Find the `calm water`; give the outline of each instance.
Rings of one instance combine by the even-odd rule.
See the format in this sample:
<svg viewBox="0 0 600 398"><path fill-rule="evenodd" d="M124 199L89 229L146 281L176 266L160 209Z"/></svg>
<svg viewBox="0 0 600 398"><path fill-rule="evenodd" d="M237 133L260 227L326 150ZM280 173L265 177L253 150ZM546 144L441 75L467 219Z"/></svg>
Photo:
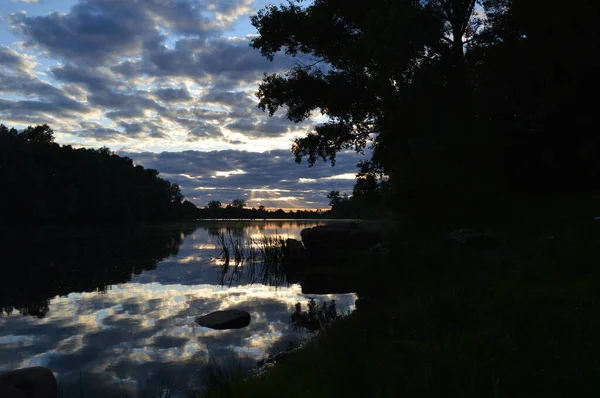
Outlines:
<svg viewBox="0 0 600 398"><path fill-rule="evenodd" d="M351 310L356 298L354 294L319 295L303 294L301 285L289 285L284 281L279 287L250 282L246 276L227 278L224 286L220 263L217 234L222 232L238 240L274 235L299 238L301 229L326 223L326 221L273 221L233 222L201 222L192 226L107 228L100 229L54 228L3 232L0 297L0 371L38 365L49 367L65 386L82 378L84 386L115 384L147 386L161 377L175 378L181 383L199 368L209 355L218 358L240 358L249 364L285 348L290 341L303 338L306 332L295 330L289 321L296 302L305 304L311 296L318 301L335 299L338 310ZM229 308L244 309L251 313L252 323L245 329L220 331L203 328L193 322L196 317L214 311Z"/></svg>

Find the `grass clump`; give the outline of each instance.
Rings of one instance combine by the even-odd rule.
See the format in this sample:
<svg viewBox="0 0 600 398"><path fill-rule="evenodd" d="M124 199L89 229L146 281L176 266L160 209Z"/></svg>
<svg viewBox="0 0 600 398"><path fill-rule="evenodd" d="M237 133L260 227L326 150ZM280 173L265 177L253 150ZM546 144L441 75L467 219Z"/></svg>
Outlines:
<svg viewBox="0 0 600 398"><path fill-rule="evenodd" d="M278 286L286 283L286 277L283 265L286 240L278 234L256 238L248 237L246 239L233 237L231 233L226 236L224 232L220 232L216 235L219 254L216 259L220 260L221 271L218 284L231 286L235 282L241 282L245 274L245 282L250 284L257 283L272 286Z"/></svg>

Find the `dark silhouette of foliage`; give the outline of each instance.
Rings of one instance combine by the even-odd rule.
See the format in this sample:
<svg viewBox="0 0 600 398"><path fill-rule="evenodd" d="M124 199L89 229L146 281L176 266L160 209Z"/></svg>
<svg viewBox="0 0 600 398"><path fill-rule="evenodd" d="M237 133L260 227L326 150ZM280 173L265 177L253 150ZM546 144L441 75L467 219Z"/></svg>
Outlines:
<svg viewBox="0 0 600 398"><path fill-rule="evenodd" d="M307 310L303 312L301 303L299 302L295 304L293 313L291 316L291 320L294 327L299 328L304 328L312 332L326 328L332 324L338 317L335 301L334 299L329 302L323 301L320 308L312 297L307 304Z"/></svg>
<svg viewBox="0 0 600 398"><path fill-rule="evenodd" d="M222 205L220 201L214 200L212 201L210 201L207 206L208 209L213 209L213 210L217 209L221 209Z"/></svg>
<svg viewBox="0 0 600 398"><path fill-rule="evenodd" d="M314 131L296 140L292 149L298 163L306 157L310 166L320 159L334 163L337 152L350 149L361 152L370 144L373 150L372 159L362 164L353 196L366 203L379 203L439 221L439 216L474 222L491 213L503 196L524 193L598 192L600 172L600 137L594 124L594 102L582 98L593 98L598 88L599 26L596 22L600 4L583 0L568 3L553 1L474 0L376 1L316 0L312 2L299 1L263 9L251 19L259 34L251 44L270 60L281 51L298 59L286 73L266 75L258 91L259 107L271 115L283 106L290 121L304 122L314 110L322 112L328 120L314 127ZM383 183L382 195L375 194Z"/></svg>
<svg viewBox="0 0 600 398"><path fill-rule="evenodd" d="M223 208L220 201L212 200L205 207L200 209L195 213L195 217L202 219L317 219L321 218L336 217L328 211L314 210L291 210L286 212L282 209L272 210L268 210L263 204L256 208L247 208L244 200L237 199L232 202L236 202L238 206L234 206L233 203ZM237 207L242 203L244 207Z"/></svg>
<svg viewBox="0 0 600 398"><path fill-rule="evenodd" d="M47 125L26 128L22 132L0 125L0 181L3 187L10 187L11 193L0 197L0 221L9 222L53 223L60 222L114 222L162 220L197 216L197 207L184 199L179 186L160 178L158 171L134 165L131 159L118 156L105 147L98 149L75 148L55 144L52 129Z"/></svg>
<svg viewBox="0 0 600 398"><path fill-rule="evenodd" d="M243 209L246 205L246 203L244 199L234 199L231 204L231 207L237 209Z"/></svg>

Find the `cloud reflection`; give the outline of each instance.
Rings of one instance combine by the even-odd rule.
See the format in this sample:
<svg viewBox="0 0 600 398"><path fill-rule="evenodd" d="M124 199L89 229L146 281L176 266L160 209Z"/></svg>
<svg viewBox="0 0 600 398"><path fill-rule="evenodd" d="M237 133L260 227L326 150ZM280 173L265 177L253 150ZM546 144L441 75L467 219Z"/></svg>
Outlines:
<svg viewBox="0 0 600 398"><path fill-rule="evenodd" d="M216 285L220 268L210 261L210 257L215 255L215 232L223 230L248 235L277 233L292 237L298 237L300 229L317 224L291 221L248 223L231 222L204 224L185 237L178 253L158 263L156 269L144 271L129 282L108 287L104 293L92 292L71 293L66 296L53 298L49 301L47 315L42 319L20 315L17 310L11 315L0 318L0 328L4 335L0 340L0 371L31 366L48 366L60 380L77 380L80 374L103 383L143 381L165 368L181 377L191 374L198 369L200 360L211 355L218 357L236 356L254 361L265 357L277 347L284 347L289 341L303 337L303 331L294 331L289 321L295 302L307 302L309 296L303 294L299 285L272 287L257 284L222 287ZM246 310L251 314L252 321L247 328L235 330L212 330L195 324L195 318L213 311L230 308ZM310 295L318 300L335 300L339 309L351 309L356 297L352 294L334 295Z"/></svg>
<svg viewBox="0 0 600 398"><path fill-rule="evenodd" d="M16 333L2 340L0 355L4 360L0 370L33 366L48 366L60 378L79 371L94 373L106 372L110 373L123 366L146 363L165 364L189 361L198 356L207 356L209 352L224 353L234 352L258 359L266 356L273 345L281 339L289 340L302 337L289 325L289 318L295 302L308 300L298 285L276 288L258 285L223 288L212 285L164 285L157 283L126 283L115 287L105 294L89 293L76 293L51 300L46 318L38 319L13 315L0 320L3 330L12 330ZM195 318L209 312L237 307L251 313L252 321L249 327L238 330L218 331L198 326L194 322ZM317 296L325 300L335 299L340 308L351 308L355 299L354 294Z"/></svg>

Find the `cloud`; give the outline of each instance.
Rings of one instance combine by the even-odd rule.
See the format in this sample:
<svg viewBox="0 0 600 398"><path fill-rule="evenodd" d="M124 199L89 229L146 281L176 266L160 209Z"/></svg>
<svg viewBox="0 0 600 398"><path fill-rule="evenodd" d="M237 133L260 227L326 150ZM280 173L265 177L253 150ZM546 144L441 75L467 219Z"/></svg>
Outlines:
<svg viewBox="0 0 600 398"><path fill-rule="evenodd" d="M81 122L80 125L82 130L79 133L80 135L85 136L92 136L96 138L101 138L105 140L111 140L122 136L123 135L120 131L110 128L108 128L101 124L96 122Z"/></svg>
<svg viewBox="0 0 600 398"><path fill-rule="evenodd" d="M41 80L35 76L21 70L0 70L0 93L11 95L12 99L0 99L0 116L5 120L18 121L32 123L46 123L59 120L76 119L89 112L89 108L84 104L66 95L63 91L49 83Z"/></svg>
<svg viewBox="0 0 600 398"><path fill-rule="evenodd" d="M78 66L71 64L54 67L50 70L51 74L58 80L65 82L79 84L83 85L86 89L95 91L96 90L104 91L111 87L121 87L125 86L122 82L115 78L114 74L103 68Z"/></svg>
<svg viewBox="0 0 600 398"><path fill-rule="evenodd" d="M286 150L274 150L261 153L235 150L205 152L193 151L153 153L137 153L119 152L120 155L127 156L143 166L160 170L163 177L180 185L185 196L201 206L205 205L211 200L219 200L224 203L229 203L235 198L245 198L251 206L264 205L268 207L287 208L328 208L327 192L334 190L351 193L354 182L353 176L357 172L356 165L362 157L351 152L339 154L335 168L325 163L319 163L310 168L305 164L295 164L292 154Z"/></svg>
<svg viewBox="0 0 600 398"><path fill-rule="evenodd" d="M225 31L232 28L237 19L250 15L252 0L77 0L68 12L33 16L23 13L9 15L10 27L25 41L18 44L22 54L11 49L18 45L0 47L0 116L4 121L22 125L48 123L55 129L58 143L97 147L107 144L115 149L131 148L127 154L144 165L157 169L174 182L181 184L187 197L202 206L212 198L228 202L241 196L252 206L260 204L279 207L328 207L327 193L331 188L350 193L353 180L331 179L335 175L353 175L359 156L342 154L336 167L321 165L311 168L295 164L288 150L271 150L275 148L289 148L293 137L303 135L312 129L313 123L295 124L286 119L283 110L270 117L257 108L256 89L262 75L288 69L290 61L284 55L270 62L249 46L249 38L225 37ZM38 56L38 64L24 51ZM205 151L179 151L187 147ZM240 169L246 174L229 174ZM151 154L164 149L171 152Z"/></svg>
<svg viewBox="0 0 600 398"><path fill-rule="evenodd" d="M242 14L249 11L249 2L245 0L227 2L227 6L217 8L214 4L191 0L164 1L160 0L141 0L133 2L117 0L82 0L72 7L68 14L53 13L43 16L30 17L22 13L9 15L8 20L13 29L26 38L28 45L48 51L53 56L57 56L70 61L89 65L108 64L119 60L119 57L135 55L147 46L151 46L165 39L165 33L177 35L208 37L217 35L226 29Z"/></svg>
<svg viewBox="0 0 600 398"><path fill-rule="evenodd" d="M188 91L187 87L183 87L179 88L163 88L153 91L154 96L164 102L189 102L192 98L189 91Z"/></svg>
<svg viewBox="0 0 600 398"><path fill-rule="evenodd" d="M4 46L0 46L0 67L7 67L13 69L24 71L29 71L34 67L35 63L31 61L24 55L18 53L14 50L8 47Z"/></svg>

